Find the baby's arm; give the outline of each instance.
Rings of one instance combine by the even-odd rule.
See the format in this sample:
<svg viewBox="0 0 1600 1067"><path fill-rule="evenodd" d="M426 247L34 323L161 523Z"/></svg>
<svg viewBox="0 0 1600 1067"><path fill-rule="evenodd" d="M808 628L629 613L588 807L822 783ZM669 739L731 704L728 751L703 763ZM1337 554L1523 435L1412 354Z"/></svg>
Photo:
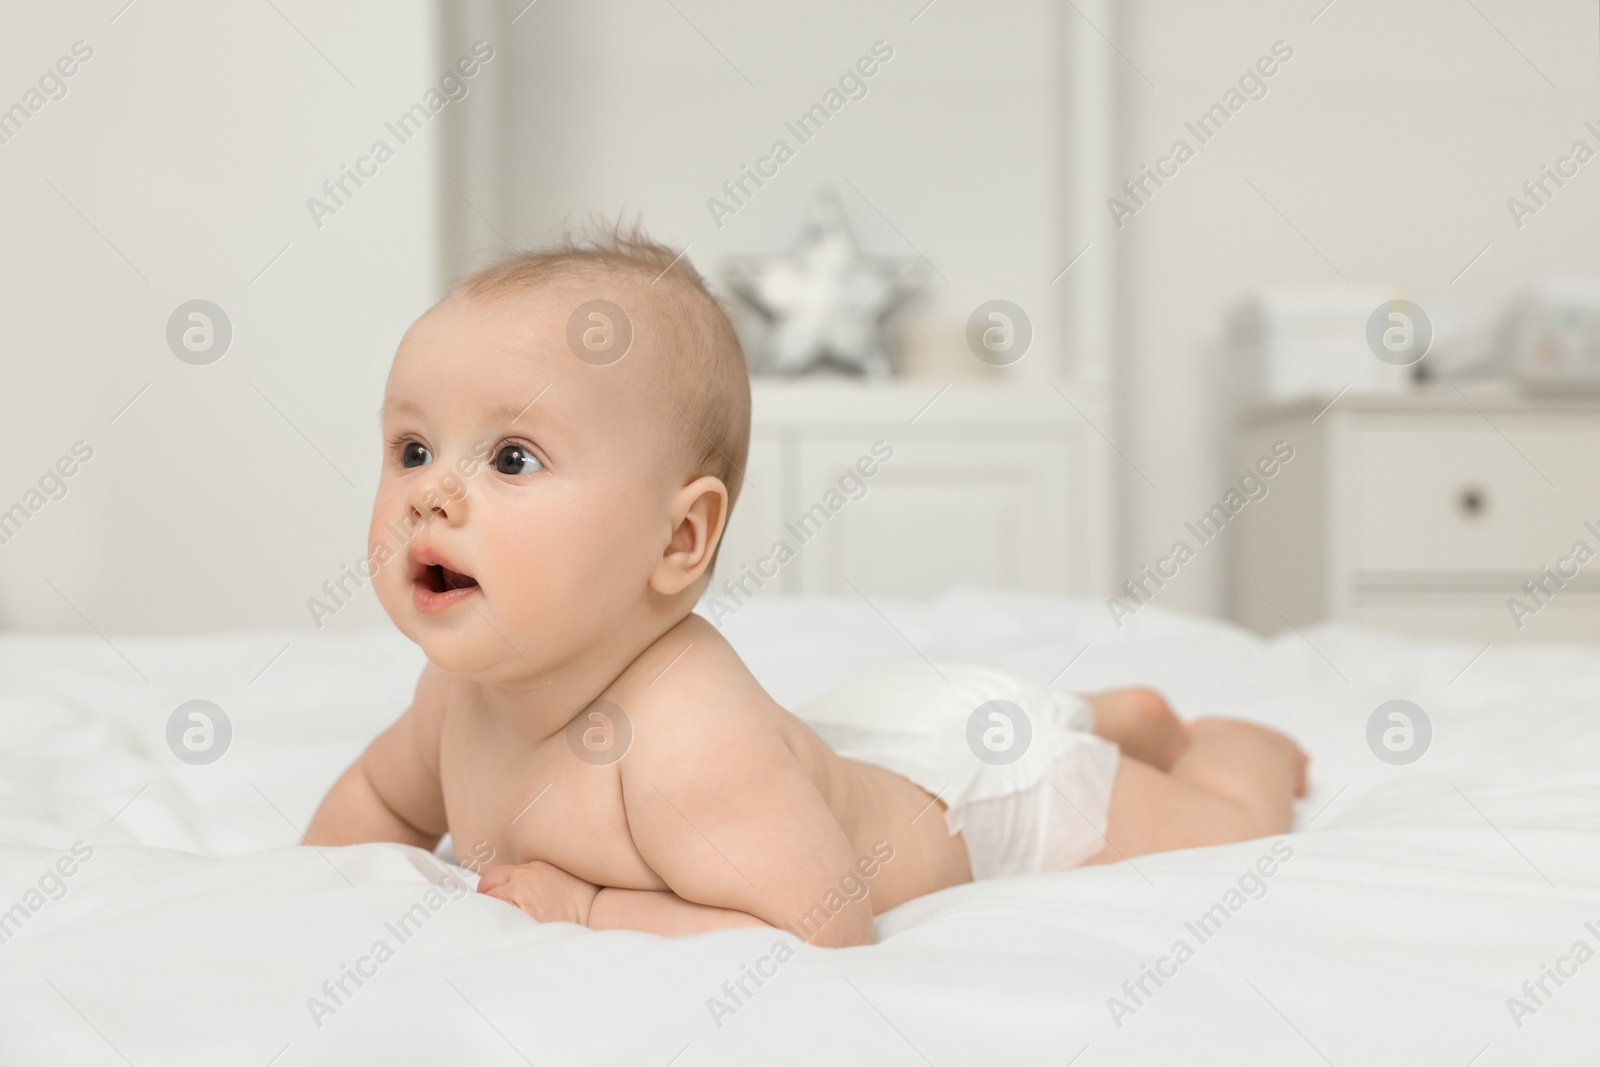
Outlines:
<svg viewBox="0 0 1600 1067"><path fill-rule="evenodd" d="M587 924L591 929L631 929L672 937L726 928L770 925L745 912L695 903L682 898L672 891L640 890L602 887L592 903Z"/></svg>
<svg viewBox="0 0 1600 1067"><path fill-rule="evenodd" d="M394 841L429 849L435 847L445 831L446 821L438 770L439 739L444 677L432 663L427 663L419 679L412 704L388 729L378 736L334 784L320 806L305 837L308 845L341 845L375 841Z"/></svg>
<svg viewBox="0 0 1600 1067"><path fill-rule="evenodd" d="M768 925L748 913L689 902L669 890L640 890L598 886L546 861L537 860L517 865L501 865L484 873L477 890L512 904L539 922L569 922L599 930L620 929L641 931L666 936L678 936L724 928Z"/></svg>
<svg viewBox="0 0 1600 1067"><path fill-rule="evenodd" d="M632 837L642 857L667 884L671 893L602 889L593 902L588 924L596 928L621 927L679 934L758 923L789 930L821 946L870 944L873 937L871 897L846 902L835 914L826 902L838 897L839 878L855 869L849 840L811 779L769 722L741 713L726 694L680 689L638 727L632 748L621 763L623 795ZM809 936L799 922L818 911L831 917Z"/></svg>

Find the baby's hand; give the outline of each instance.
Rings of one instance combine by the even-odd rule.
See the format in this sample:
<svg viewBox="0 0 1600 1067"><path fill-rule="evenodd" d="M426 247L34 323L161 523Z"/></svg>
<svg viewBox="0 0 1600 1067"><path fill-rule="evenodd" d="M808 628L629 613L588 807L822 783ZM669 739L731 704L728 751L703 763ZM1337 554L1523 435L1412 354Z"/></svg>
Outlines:
<svg viewBox="0 0 1600 1067"><path fill-rule="evenodd" d="M591 906L600 887L545 861L538 860L519 865L502 865L489 870L480 880L478 891L513 904L538 922L564 922L587 925Z"/></svg>

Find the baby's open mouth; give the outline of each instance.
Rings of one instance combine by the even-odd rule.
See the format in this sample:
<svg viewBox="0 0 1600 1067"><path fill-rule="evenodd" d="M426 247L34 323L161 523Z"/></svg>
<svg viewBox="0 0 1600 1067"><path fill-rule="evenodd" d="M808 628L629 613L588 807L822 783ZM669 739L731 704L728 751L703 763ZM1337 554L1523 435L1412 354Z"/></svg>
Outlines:
<svg viewBox="0 0 1600 1067"><path fill-rule="evenodd" d="M450 569L438 564L426 566L418 582L433 593L440 593L455 589L477 586L478 582L471 576Z"/></svg>
<svg viewBox="0 0 1600 1067"><path fill-rule="evenodd" d="M479 582L474 576L454 569L448 565L442 553L429 546L415 545L409 551L413 606L421 613L432 615L450 611L463 602L481 594Z"/></svg>

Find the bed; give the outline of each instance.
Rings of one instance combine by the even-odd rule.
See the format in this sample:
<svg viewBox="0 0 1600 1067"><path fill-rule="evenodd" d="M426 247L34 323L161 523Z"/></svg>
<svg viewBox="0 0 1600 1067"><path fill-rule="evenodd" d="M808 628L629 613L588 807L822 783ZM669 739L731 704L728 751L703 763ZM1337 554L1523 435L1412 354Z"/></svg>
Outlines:
<svg viewBox="0 0 1600 1067"><path fill-rule="evenodd" d="M1329 624L1264 639L1227 625L1146 608L1117 630L1101 603L965 589L931 602L755 599L722 625L760 679L789 707L856 673L921 657L991 663L1073 691L1142 683L1162 689L1185 717L1226 713L1287 730L1313 754L1311 790L1283 838L1142 857L1130 863L954 887L879 916L874 946L822 951L762 928L675 939L536 923L495 900L451 888L470 874L422 851L388 844L321 850L295 846L323 792L367 740L406 705L422 658L394 631L339 636L289 631L174 639L0 636L0 1063L314 1065L341 1063L896 1064L1591 1064L1600 1053L1600 652L1582 647L1437 644ZM1366 732L1374 709L1395 698L1424 708L1433 734L1421 759L1397 766L1375 757ZM167 744L174 708L205 699L224 709L232 735L220 760L189 764Z"/></svg>

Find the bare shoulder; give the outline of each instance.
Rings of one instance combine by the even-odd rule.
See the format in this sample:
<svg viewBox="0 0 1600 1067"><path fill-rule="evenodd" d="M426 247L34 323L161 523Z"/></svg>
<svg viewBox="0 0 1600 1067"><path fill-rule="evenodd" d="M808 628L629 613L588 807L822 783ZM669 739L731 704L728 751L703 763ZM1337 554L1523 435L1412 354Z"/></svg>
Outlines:
<svg viewBox="0 0 1600 1067"><path fill-rule="evenodd" d="M719 735L731 741L782 728L775 719L786 715L759 684L733 648L711 623L692 613L660 637L607 689L606 698L623 710L635 728L634 745L674 747L690 739L701 744L706 737Z"/></svg>
<svg viewBox="0 0 1600 1067"><path fill-rule="evenodd" d="M631 806L666 790L676 797L692 795L706 807L730 805L751 809L750 798L757 794L783 795L786 790L803 790L834 807L841 761L813 731L769 695L730 644L710 622L693 613L660 637L605 693L631 729L629 748L618 764L624 799Z"/></svg>

